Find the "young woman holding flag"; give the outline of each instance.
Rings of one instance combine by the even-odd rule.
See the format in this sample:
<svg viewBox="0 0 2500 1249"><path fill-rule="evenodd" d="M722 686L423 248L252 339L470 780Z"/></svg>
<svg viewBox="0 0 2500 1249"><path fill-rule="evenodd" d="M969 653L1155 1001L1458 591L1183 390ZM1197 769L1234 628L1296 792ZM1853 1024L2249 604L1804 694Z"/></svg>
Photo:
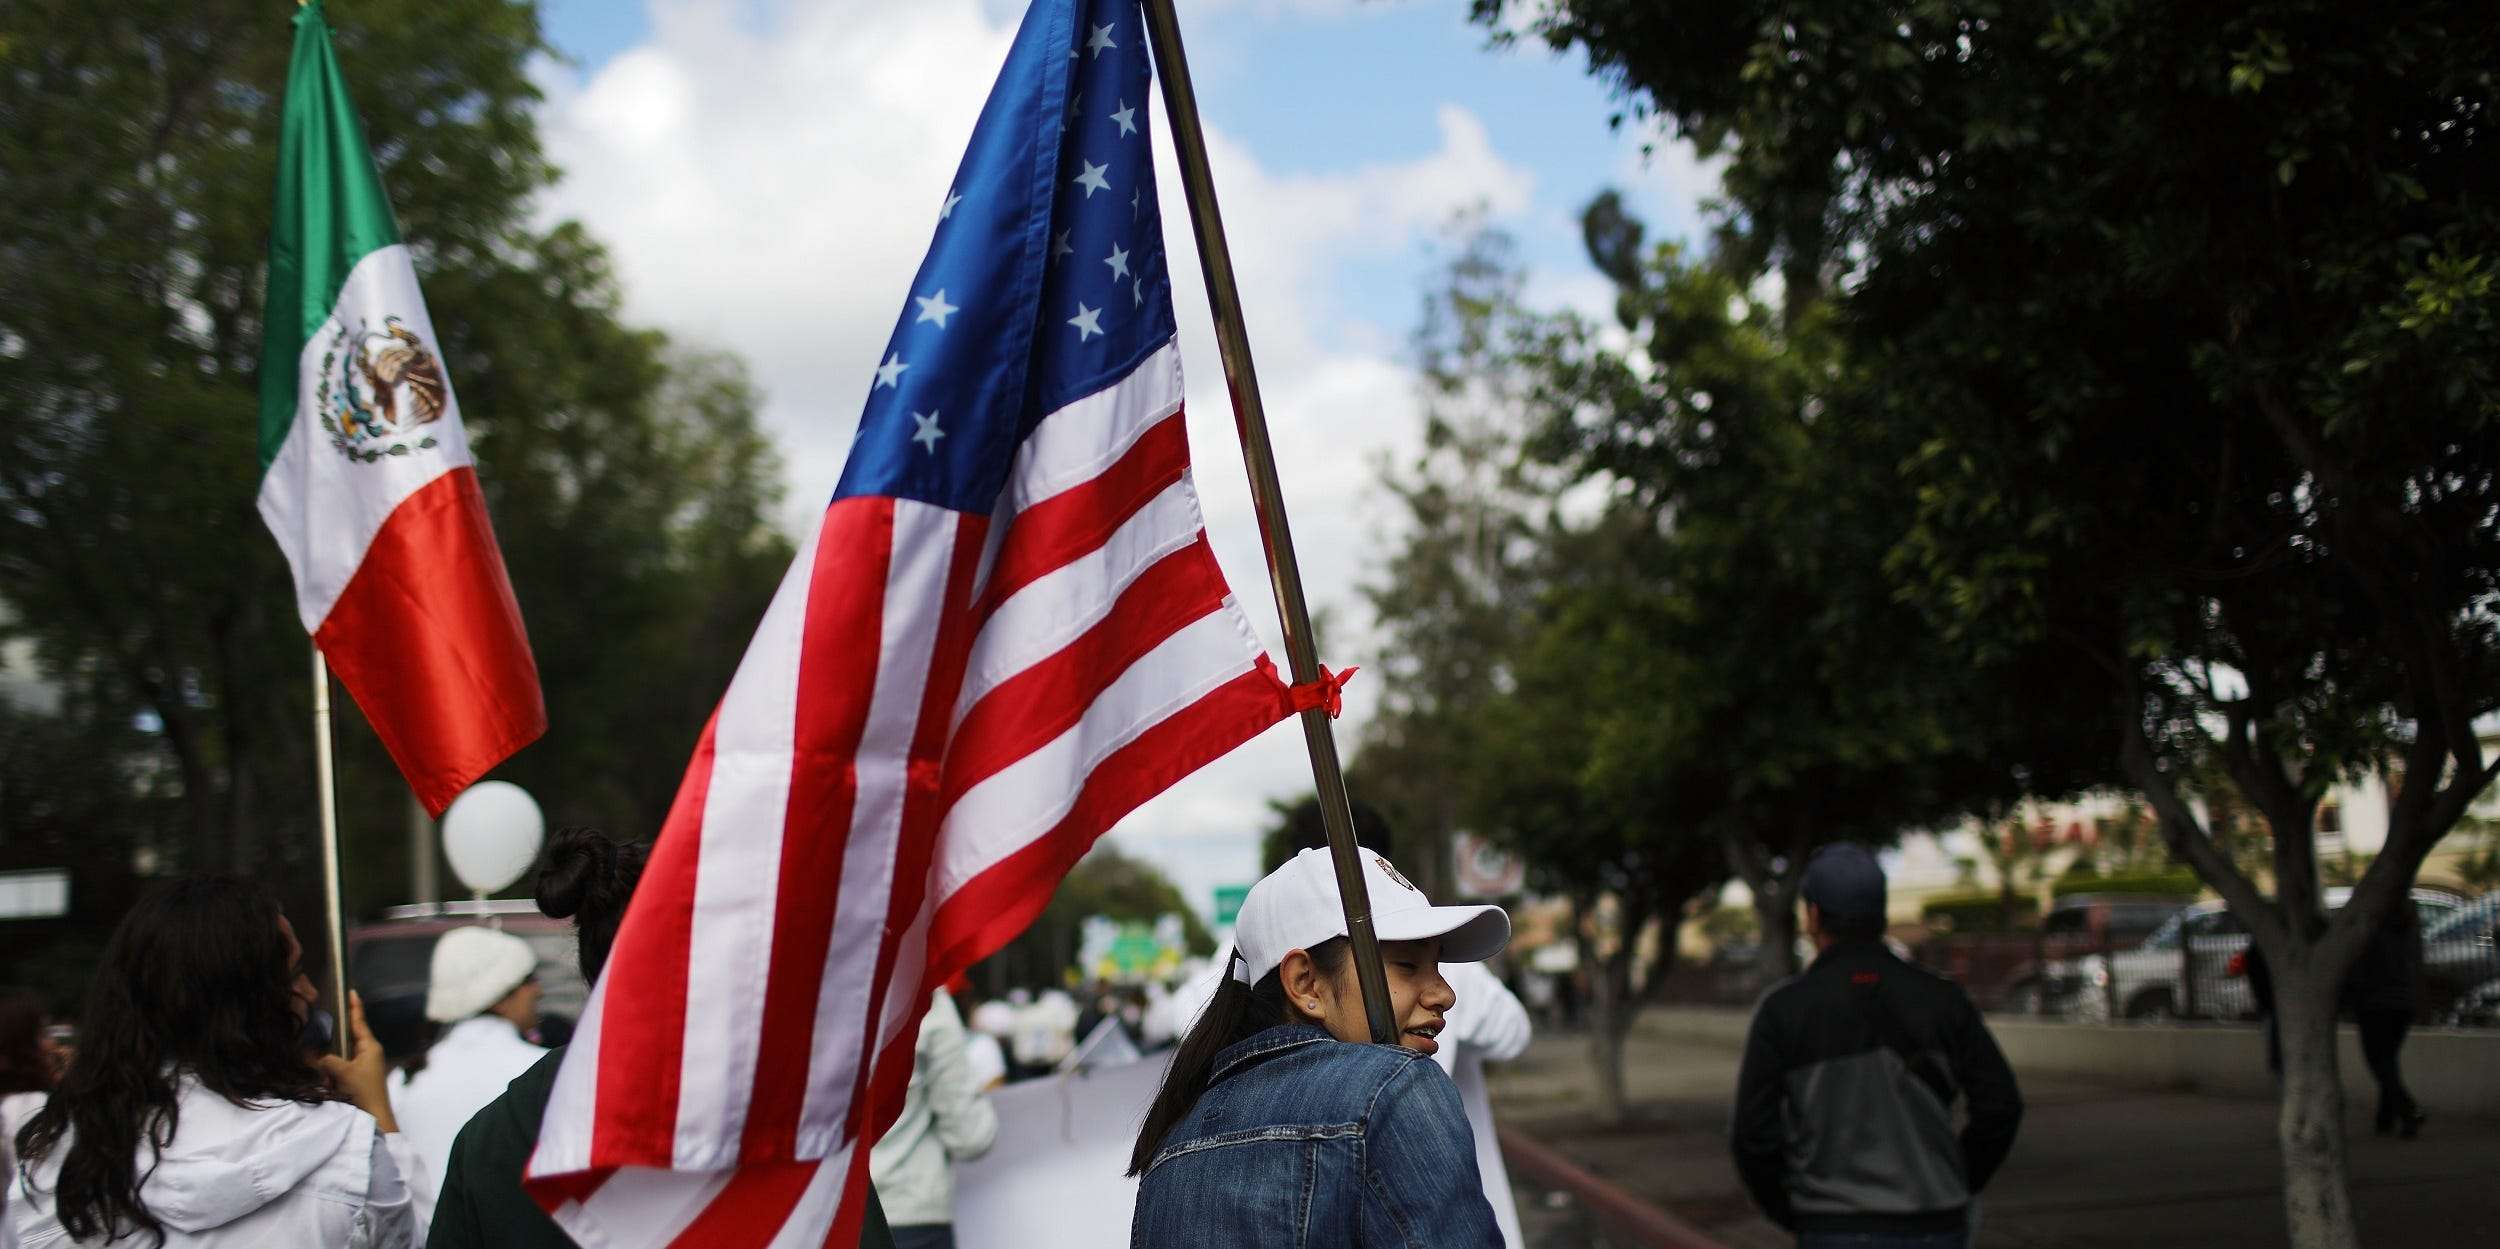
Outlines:
<svg viewBox="0 0 2500 1249"><path fill-rule="evenodd" d="M1488 959L1508 942L1508 916L1493 906L1435 907L1381 856L1364 851L1363 870L1399 1033L1398 1046L1368 1044L1370 1033L1352 962L1335 871L1326 850L1305 850L1252 888L1239 913L1231 977L1183 1041L1149 1111L1131 1160L1131 1173L1143 1176L1131 1235L1134 1246L1392 1246L1439 1249L1495 1249L1503 1242L1477 1173L1471 1131L1456 1086L1429 1058L1454 997L1438 965Z"/></svg>

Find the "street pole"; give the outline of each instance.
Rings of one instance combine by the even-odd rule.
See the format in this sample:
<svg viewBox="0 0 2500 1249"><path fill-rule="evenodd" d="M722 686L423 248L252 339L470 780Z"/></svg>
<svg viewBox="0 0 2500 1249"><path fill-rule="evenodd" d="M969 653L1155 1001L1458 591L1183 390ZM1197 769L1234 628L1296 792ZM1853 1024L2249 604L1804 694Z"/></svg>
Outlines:
<svg viewBox="0 0 2500 1249"><path fill-rule="evenodd" d="M1235 279L1212 180L1205 143L1172 0L1144 0L1145 15L1213 313L1221 360L1230 392L1293 681L1299 686L1322 679ZM1373 1041L1395 1045L1398 1035L1373 926L1348 798L1329 714L1319 707L1301 712L1320 809L1343 902L1350 944Z"/></svg>
<svg viewBox="0 0 2500 1249"><path fill-rule="evenodd" d="M318 814L322 857L327 945L334 1012L332 1044L341 1057L349 1056L349 1011L344 936L341 867L337 820L330 687L326 659L316 643L312 647L313 707Z"/></svg>
<svg viewBox="0 0 2500 1249"><path fill-rule="evenodd" d="M438 871L437 828L412 790L408 795L406 813L410 862L410 902L424 906L435 906L441 902Z"/></svg>

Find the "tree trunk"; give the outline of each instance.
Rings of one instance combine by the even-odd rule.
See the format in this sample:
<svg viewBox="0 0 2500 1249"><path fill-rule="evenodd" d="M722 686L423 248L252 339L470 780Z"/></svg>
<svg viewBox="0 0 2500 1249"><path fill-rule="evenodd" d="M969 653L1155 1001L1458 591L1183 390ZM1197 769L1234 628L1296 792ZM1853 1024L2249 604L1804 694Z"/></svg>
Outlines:
<svg viewBox="0 0 2500 1249"><path fill-rule="evenodd" d="M2284 1195L2289 1244L2295 1249L2357 1249L2359 1242L2349 1193L2336 1030L2337 977L2320 976L2320 968L2303 949L2273 975L2283 1068L2278 1118L2278 1138L2284 1166Z"/></svg>
<svg viewBox="0 0 2500 1249"><path fill-rule="evenodd" d="M1621 1004L1612 1000L1613 994L1600 990L1595 996L1593 1025L1589 1034L1589 1054L1595 1080L1598 1113L1607 1124L1620 1126L1627 1121L1628 1109L1624 1071L1624 1034L1615 1027L1616 1019L1623 1013Z"/></svg>
<svg viewBox="0 0 2500 1249"><path fill-rule="evenodd" d="M1758 966L1764 986L1796 974L1799 969L1796 955L1798 871L1772 878L1754 892L1754 905L1761 941L1758 953Z"/></svg>

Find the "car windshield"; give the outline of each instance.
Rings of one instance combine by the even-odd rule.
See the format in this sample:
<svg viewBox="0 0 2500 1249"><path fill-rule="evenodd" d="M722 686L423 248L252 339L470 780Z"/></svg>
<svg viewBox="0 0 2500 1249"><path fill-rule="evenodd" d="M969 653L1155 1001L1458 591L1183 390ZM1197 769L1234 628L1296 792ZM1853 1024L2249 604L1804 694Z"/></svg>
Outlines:
<svg viewBox="0 0 2500 1249"><path fill-rule="evenodd" d="M2500 920L2500 892L2484 897L2446 916L2425 932L2425 939L2433 941L2462 939L2479 935Z"/></svg>
<svg viewBox="0 0 2500 1249"><path fill-rule="evenodd" d="M2146 949L2171 949L2177 946L2185 912L2173 914L2142 943Z"/></svg>

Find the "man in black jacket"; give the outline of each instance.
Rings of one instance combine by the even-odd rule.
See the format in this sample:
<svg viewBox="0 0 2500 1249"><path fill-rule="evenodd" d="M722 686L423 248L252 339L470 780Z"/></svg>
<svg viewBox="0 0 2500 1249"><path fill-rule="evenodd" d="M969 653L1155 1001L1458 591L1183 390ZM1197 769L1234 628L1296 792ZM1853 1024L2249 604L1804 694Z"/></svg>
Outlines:
<svg viewBox="0 0 2500 1249"><path fill-rule="evenodd" d="M1800 1249L1845 1244L1862 1249L1961 1249L1970 1242L1974 1199L2009 1153L2022 1112L2015 1077L1966 994L1955 984L1895 957L1882 942L1887 882L1870 851L1842 843L1817 852L1802 881L1808 930L1821 952L1806 971L1769 989L1756 1011L1741 1065L1730 1142L1739 1175L1768 1219L1798 1234ZM1957 1098L1968 1099L1968 1125L1955 1136L1953 1105Z"/></svg>

